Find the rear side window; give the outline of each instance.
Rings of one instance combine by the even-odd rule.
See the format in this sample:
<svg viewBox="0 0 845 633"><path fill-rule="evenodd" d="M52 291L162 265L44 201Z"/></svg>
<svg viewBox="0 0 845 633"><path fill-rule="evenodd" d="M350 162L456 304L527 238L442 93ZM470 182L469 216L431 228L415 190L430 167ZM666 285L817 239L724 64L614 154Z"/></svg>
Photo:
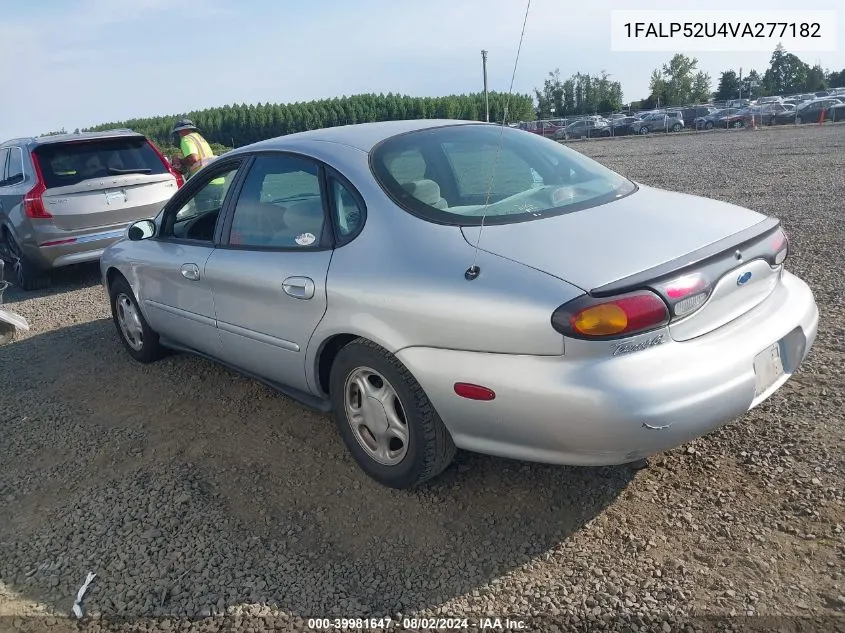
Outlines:
<svg viewBox="0 0 845 633"><path fill-rule="evenodd" d="M9 157L7 165L7 171L5 181L8 184L14 184L23 180L23 161L21 149L17 147L11 147L9 150Z"/></svg>
<svg viewBox="0 0 845 633"><path fill-rule="evenodd" d="M163 174L168 173L166 166L144 137L129 137L70 143L58 143L39 147L36 151L45 186L50 188L74 185L88 179L129 174Z"/></svg>

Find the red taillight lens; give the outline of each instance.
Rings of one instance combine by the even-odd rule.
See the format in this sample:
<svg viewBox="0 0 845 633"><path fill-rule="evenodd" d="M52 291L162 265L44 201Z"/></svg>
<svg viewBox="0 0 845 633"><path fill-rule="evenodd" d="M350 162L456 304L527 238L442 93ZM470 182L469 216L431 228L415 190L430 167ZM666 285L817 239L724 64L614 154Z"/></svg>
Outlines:
<svg viewBox="0 0 845 633"><path fill-rule="evenodd" d="M690 274L671 281L664 286L664 290L668 298L672 300L679 300L696 293L704 290L707 286L707 281L702 275L696 274Z"/></svg>
<svg viewBox="0 0 845 633"><path fill-rule="evenodd" d="M788 238L785 232L782 228L779 228L777 232L772 236L769 247L771 252L774 254L774 263L778 265L782 264L786 259L788 252Z"/></svg>
<svg viewBox="0 0 845 633"><path fill-rule="evenodd" d="M47 189L42 183L38 183L35 187L26 194L22 202L22 208L26 216L33 219L49 219L53 216L46 211L43 201L42 196Z"/></svg>
<svg viewBox="0 0 845 633"><path fill-rule="evenodd" d="M36 154L32 151L31 156L37 182L35 186L25 195L21 205L25 215L32 219L49 219L53 217L45 208L42 197L46 190L44 183L39 161Z"/></svg>
<svg viewBox="0 0 845 633"><path fill-rule="evenodd" d="M668 323L670 316L665 302L652 292L642 291L604 300L597 300L588 296L583 296L558 308L552 315L552 326L564 335L585 339L608 338L617 338L656 329Z"/></svg>

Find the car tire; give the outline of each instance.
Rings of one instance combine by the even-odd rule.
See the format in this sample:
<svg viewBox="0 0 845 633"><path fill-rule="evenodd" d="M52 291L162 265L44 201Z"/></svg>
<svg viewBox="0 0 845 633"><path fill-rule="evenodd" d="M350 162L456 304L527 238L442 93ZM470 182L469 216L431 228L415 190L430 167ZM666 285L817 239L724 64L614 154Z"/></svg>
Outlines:
<svg viewBox="0 0 845 633"><path fill-rule="evenodd" d="M601 132L601 136L604 137L610 137L611 135L611 131L609 130L604 130Z"/></svg>
<svg viewBox="0 0 845 633"><path fill-rule="evenodd" d="M49 275L35 266L24 254L8 230L3 230L2 241L2 258L9 263L14 276L14 284L24 291L32 291L46 288L52 283Z"/></svg>
<svg viewBox="0 0 845 633"><path fill-rule="evenodd" d="M369 340L358 338L346 345L338 352L330 371L329 388L333 418L348 450L364 472L380 484L395 489L405 489L415 487L437 476L451 464L457 451L451 436L422 388L410 372L396 357ZM378 397L381 407L368 414L366 403ZM373 422L381 423L383 429L377 438Z"/></svg>
<svg viewBox="0 0 845 633"><path fill-rule="evenodd" d="M649 128L645 126L644 126L639 129L639 134L641 135L645 135L649 134Z"/></svg>
<svg viewBox="0 0 845 633"><path fill-rule="evenodd" d="M731 125L735 128L743 128L744 126L744 121L740 120L735 122Z"/></svg>
<svg viewBox="0 0 845 633"><path fill-rule="evenodd" d="M118 277L109 286L110 303L113 320L119 336L124 346L132 358L141 363L149 363L158 360L167 354L167 350L159 343L159 335L151 329L140 309L134 294L128 282L122 277Z"/></svg>
<svg viewBox="0 0 845 633"><path fill-rule="evenodd" d="M0 323L0 347L7 345L13 341L16 335L16 327L10 324L6 323Z"/></svg>
<svg viewBox="0 0 845 633"><path fill-rule="evenodd" d="M672 131L677 133L681 131L682 127L679 123L677 123L672 126Z"/></svg>
<svg viewBox="0 0 845 633"><path fill-rule="evenodd" d="M704 126L706 130L710 130L714 127L714 123L711 121L707 121Z"/></svg>

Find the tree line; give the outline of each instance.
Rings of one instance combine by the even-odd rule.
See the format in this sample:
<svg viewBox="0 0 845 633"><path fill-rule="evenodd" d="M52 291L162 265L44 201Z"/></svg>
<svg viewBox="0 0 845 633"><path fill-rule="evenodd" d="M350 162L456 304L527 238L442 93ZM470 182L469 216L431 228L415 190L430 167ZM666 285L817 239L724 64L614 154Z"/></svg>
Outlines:
<svg viewBox="0 0 845 633"><path fill-rule="evenodd" d="M484 93L477 93L439 97L414 97L389 93L385 94L366 94L288 104L273 103L228 105L173 115L132 119L93 126L82 131L100 131L117 128L129 128L143 134L164 148L172 146L171 130L175 122L182 117L190 118L213 147L237 147L269 138L310 130L348 124L407 119L441 118L484 121L486 117ZM506 103L508 108L507 121L534 119L534 104L530 95L489 92L490 121L500 121L504 118Z"/></svg>

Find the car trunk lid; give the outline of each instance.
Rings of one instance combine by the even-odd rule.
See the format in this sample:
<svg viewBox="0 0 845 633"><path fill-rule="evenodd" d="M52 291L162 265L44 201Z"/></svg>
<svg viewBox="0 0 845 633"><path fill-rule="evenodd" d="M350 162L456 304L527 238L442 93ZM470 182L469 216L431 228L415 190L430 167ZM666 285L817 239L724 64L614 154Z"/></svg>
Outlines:
<svg viewBox="0 0 845 633"><path fill-rule="evenodd" d="M670 330L675 340L688 340L724 325L762 302L774 288L781 268L775 257L780 248L778 221L745 208L709 199L666 191L640 185L638 191L621 199L585 210L533 221L484 227L479 246L483 250L524 264L565 280L596 296L611 296L639 289L651 289L662 296L674 313ZM465 238L473 247L478 239L479 227L462 227ZM741 283L738 278L751 273Z"/></svg>
<svg viewBox="0 0 845 633"><path fill-rule="evenodd" d="M42 196L45 208L52 216L57 227L66 230L90 229L129 223L135 220L155 216L161 206L176 190L176 180L169 174L133 175L85 180L73 185L48 189Z"/></svg>

